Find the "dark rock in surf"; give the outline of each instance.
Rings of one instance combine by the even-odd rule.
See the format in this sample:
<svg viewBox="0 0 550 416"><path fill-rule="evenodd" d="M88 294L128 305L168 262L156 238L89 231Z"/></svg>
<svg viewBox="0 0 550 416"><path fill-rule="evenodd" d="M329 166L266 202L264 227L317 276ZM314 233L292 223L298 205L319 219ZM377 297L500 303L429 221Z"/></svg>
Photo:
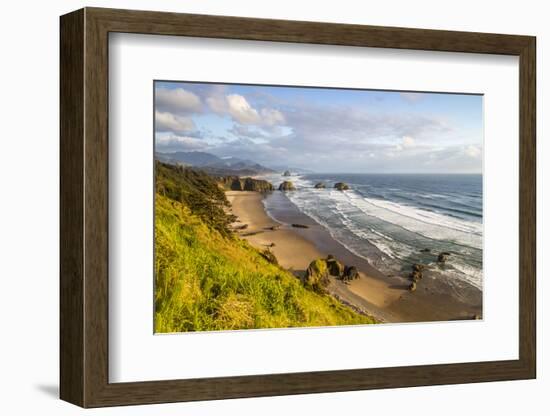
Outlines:
<svg viewBox="0 0 550 416"><path fill-rule="evenodd" d="M301 224L294 223L290 225L295 228L300 228L305 229L309 228L309 226Z"/></svg>
<svg viewBox="0 0 550 416"><path fill-rule="evenodd" d="M284 171L283 176L291 176L291 172L289 170L285 170L287 171Z"/></svg>
<svg viewBox="0 0 550 416"><path fill-rule="evenodd" d="M440 263L445 263L450 255L452 255L448 252L441 252L438 256L437 261Z"/></svg>
<svg viewBox="0 0 550 416"><path fill-rule="evenodd" d="M279 190L282 191L295 191L296 189L292 181L283 181L279 186Z"/></svg>
<svg viewBox="0 0 550 416"><path fill-rule="evenodd" d="M347 184L343 182L337 182L339 183L335 183L334 188L341 191L348 190L350 189L348 184Z"/></svg>
<svg viewBox="0 0 550 416"><path fill-rule="evenodd" d="M414 281L412 282L418 282L421 278L422 280L422 272L418 271L413 271L409 276L410 280Z"/></svg>
<svg viewBox="0 0 550 416"><path fill-rule="evenodd" d="M325 189L326 187L325 183L321 182L320 182L316 184L315 184L314 188L317 189Z"/></svg>

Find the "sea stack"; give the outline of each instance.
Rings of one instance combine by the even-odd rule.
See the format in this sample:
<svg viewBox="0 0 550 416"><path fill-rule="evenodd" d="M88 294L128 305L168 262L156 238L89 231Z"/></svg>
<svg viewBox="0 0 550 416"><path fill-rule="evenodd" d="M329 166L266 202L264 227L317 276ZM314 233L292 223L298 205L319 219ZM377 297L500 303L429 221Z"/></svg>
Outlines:
<svg viewBox="0 0 550 416"><path fill-rule="evenodd" d="M296 190L296 189L292 181L283 181L279 186L279 190L282 191L292 191Z"/></svg>
<svg viewBox="0 0 550 416"><path fill-rule="evenodd" d="M289 170L285 170L287 171L284 171L283 176L291 176L291 172Z"/></svg>
<svg viewBox="0 0 550 416"><path fill-rule="evenodd" d="M348 184L347 184L343 182L337 182L339 183L335 183L334 188L341 191L348 190L350 189Z"/></svg>

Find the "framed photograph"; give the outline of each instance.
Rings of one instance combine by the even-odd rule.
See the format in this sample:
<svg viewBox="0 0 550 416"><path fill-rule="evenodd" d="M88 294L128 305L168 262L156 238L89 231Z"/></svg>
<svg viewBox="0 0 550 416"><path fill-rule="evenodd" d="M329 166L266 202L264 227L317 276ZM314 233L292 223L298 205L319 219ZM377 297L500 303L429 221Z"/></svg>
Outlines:
<svg viewBox="0 0 550 416"><path fill-rule="evenodd" d="M91 407L374 389L536 378L535 290L536 200L535 183L535 37L91 8L61 16L61 278L60 398L83 407Z"/></svg>

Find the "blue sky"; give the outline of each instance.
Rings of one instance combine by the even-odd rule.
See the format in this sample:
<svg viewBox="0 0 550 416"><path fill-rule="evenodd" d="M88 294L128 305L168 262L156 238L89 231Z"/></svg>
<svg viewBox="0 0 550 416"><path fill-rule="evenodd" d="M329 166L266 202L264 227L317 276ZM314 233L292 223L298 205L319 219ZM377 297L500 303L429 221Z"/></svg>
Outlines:
<svg viewBox="0 0 550 416"><path fill-rule="evenodd" d="M265 165L305 168L319 172L480 173L482 169L483 133L482 116L483 96L475 95L293 87L274 86L215 84L176 82L155 82L155 130L156 152L203 151L222 157L235 157L252 160Z"/></svg>

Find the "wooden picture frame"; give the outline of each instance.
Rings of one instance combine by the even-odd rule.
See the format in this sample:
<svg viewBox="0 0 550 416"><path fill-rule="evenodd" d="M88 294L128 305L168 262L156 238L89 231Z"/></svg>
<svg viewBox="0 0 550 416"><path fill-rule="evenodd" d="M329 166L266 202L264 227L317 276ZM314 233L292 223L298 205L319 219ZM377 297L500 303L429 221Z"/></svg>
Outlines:
<svg viewBox="0 0 550 416"><path fill-rule="evenodd" d="M62 399L83 407L94 407L343 391L536 378L536 289L536 242L535 55L535 37L523 36L291 21L92 8L86 8L62 16L60 22L61 105L60 232L60 395ZM109 383L108 374L108 139L108 36L110 32L286 42L509 55L518 56L520 69L519 114L520 125L519 248L519 359L515 360L281 374L123 383Z"/></svg>

